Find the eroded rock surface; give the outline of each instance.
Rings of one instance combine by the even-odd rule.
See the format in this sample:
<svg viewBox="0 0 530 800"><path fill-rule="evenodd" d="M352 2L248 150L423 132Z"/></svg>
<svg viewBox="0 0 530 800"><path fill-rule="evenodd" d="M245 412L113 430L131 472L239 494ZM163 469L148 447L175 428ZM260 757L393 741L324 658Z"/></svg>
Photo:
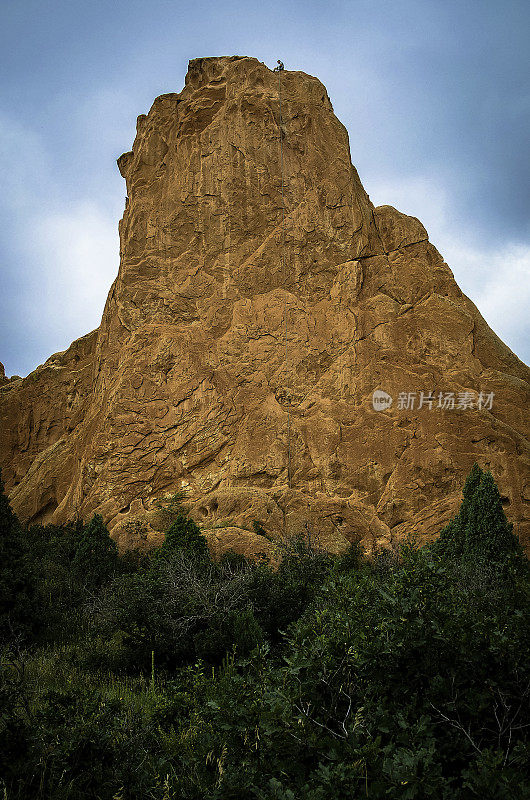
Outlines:
<svg viewBox="0 0 530 800"><path fill-rule="evenodd" d="M503 495L507 513L524 542L529 543L528 368L500 341L459 287L419 221L386 206L374 208L351 163L346 130L334 115L325 87L316 79L301 72L283 72L281 119L278 75L253 58L227 57L192 60L182 92L157 98L148 114L139 117L133 149L117 161L129 195L120 225L121 268L108 296L100 328L49 360L25 379L0 381L1 464L14 509L23 519L49 522L100 512L123 547L159 541L155 501L176 491L186 490L195 520L206 530L215 552L237 545L242 553L267 552L271 538L305 532L334 551L358 540L368 549L416 531L421 541L439 531L458 505L462 483L474 461L492 470ZM394 398L390 409L374 411L371 394L379 388ZM415 393L415 409L400 408L399 394ZM440 394L454 396L456 408L438 408ZM475 407L457 407L467 392ZM255 534L256 520L270 538ZM476 407L482 391L485 408Z"/></svg>

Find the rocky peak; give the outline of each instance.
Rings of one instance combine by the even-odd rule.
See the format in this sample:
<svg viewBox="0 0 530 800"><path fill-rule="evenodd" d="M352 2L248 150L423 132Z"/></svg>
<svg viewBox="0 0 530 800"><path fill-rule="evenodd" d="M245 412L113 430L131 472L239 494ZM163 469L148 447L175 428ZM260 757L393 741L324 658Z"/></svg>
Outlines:
<svg viewBox="0 0 530 800"><path fill-rule="evenodd" d="M311 530L327 548L340 549L351 541L388 543L413 530L426 537L438 531L458 504L462 482L474 461L494 472L506 501L507 514L527 537L528 463L527 427L528 369L498 339L460 289L420 222L387 206L374 208L351 162L347 132L335 116L324 86L315 77L287 70L279 76L254 58L234 57L192 59L183 90L156 98L148 114L139 116L133 149L117 159L129 196L120 225L120 270L108 297L99 330L73 344L68 352L0 394L1 456L14 508L24 517L40 521L101 512L123 546L136 543L131 532L144 525L146 543L160 539L157 500L182 489L215 549L238 546L247 553L269 544L252 529L255 520L273 537ZM441 407L438 397L474 397L473 407ZM394 400L381 411L372 404L376 388ZM478 398L494 393L493 406L479 409ZM403 395L415 395L414 408L398 400Z"/></svg>

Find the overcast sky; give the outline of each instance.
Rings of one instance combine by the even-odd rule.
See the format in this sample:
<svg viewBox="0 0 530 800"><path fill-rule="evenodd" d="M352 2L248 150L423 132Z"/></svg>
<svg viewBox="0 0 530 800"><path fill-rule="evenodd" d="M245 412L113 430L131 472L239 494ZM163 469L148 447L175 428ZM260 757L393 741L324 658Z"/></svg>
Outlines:
<svg viewBox="0 0 530 800"><path fill-rule="evenodd" d="M530 107L528 64L530 4L524 0L353 0L342 2L224 0L220 2L165 0L90 0L2 0L0 15L0 59L2 82L0 105L0 254L2 274L0 305L0 358L9 374L25 375L52 354L99 325L105 299L118 267L118 222L123 210L125 187L114 160L132 145L137 114L146 113L157 95L181 90L189 58L233 54L254 56L271 66L281 57L288 69L303 70L320 78L327 87L336 113L349 130L353 161L374 204L390 204L421 219L461 285L502 339L527 363L530 355L530 253L528 140Z"/></svg>

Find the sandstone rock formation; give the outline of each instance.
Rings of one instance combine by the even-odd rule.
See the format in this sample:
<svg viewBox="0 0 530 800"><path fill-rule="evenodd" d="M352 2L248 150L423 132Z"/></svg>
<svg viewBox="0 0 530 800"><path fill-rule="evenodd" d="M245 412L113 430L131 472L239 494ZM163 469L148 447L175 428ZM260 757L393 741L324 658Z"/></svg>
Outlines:
<svg viewBox="0 0 530 800"><path fill-rule="evenodd" d="M117 161L129 195L120 225L121 263L98 328L24 378L10 381L0 387L1 464L13 507L23 519L42 522L101 513L122 547L160 540L155 500L185 489L194 518L206 530L215 551L237 546L243 553L268 552L271 538L304 531L335 551L359 539L367 549L416 531L421 540L438 532L458 505L462 483L474 461L494 472L509 515L524 542L529 543L528 369L493 333L471 301L463 295L420 222L387 206L374 208L351 163L347 132L335 116L324 85L304 73L285 71L281 76L282 109L280 118L279 76L253 58L228 57L191 60L184 90L157 98L148 115L139 116L134 147ZM394 398L390 408L374 411L371 394L378 388ZM440 394L455 396L455 408L438 408ZM416 393L414 409L404 407L399 394ZM253 532L254 519L267 531L268 539ZM480 392L492 408L476 406Z"/></svg>

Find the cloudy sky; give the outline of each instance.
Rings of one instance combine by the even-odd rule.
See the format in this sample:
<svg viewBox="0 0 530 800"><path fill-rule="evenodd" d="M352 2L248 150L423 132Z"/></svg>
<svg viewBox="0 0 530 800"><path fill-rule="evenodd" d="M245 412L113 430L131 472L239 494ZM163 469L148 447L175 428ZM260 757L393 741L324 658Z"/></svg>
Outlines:
<svg viewBox="0 0 530 800"><path fill-rule="evenodd" d="M114 160L132 145L137 114L147 112L157 94L181 90L189 58L234 54L254 56L272 66L280 57L287 67L317 75L326 85L336 113L350 131L352 159L374 204L388 203L423 220L433 241L451 266L462 289L473 299L491 326L524 361L530 358L530 256L528 131L530 111L528 51L530 4L523 0L351 0L342 2L225 0L221 2L148 0L2 0L0 15L0 59L2 82L0 105L0 261L2 273L0 300L0 358L9 374L25 375L49 356L99 324L105 298L118 267L117 225L123 209L125 187Z"/></svg>

